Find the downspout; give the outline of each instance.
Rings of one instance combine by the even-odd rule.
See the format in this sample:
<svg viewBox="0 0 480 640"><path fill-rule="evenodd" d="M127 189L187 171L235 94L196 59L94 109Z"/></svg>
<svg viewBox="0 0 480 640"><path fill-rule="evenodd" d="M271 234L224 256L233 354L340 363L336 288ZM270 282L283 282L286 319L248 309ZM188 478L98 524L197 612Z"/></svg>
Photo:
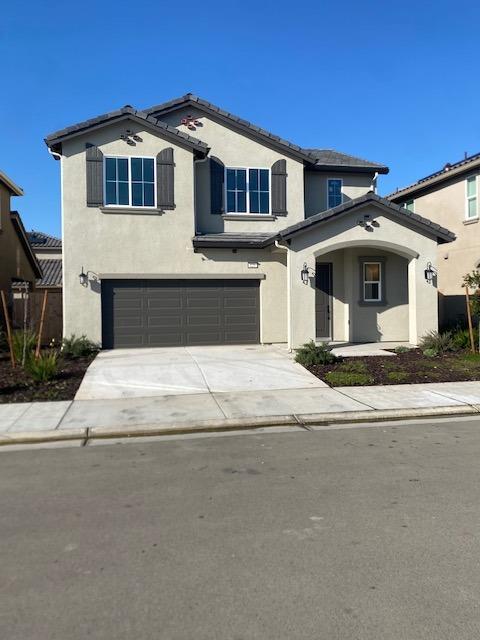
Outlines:
<svg viewBox="0 0 480 640"><path fill-rule="evenodd" d="M293 351L292 350L292 336L291 331L292 327L291 314L291 260L290 256L291 252L288 246L280 244L279 240L275 240L274 242L276 249L281 249L286 251L287 259L287 343L289 352Z"/></svg>
<svg viewBox="0 0 480 640"><path fill-rule="evenodd" d="M376 172L375 173L372 180L371 189L376 195L377 192L377 179L379 174L380 173Z"/></svg>

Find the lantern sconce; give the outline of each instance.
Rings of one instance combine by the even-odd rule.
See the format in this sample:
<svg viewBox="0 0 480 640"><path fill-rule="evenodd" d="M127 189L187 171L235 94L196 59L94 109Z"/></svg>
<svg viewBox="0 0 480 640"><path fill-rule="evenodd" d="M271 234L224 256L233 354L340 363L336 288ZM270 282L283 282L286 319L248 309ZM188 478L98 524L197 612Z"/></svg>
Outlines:
<svg viewBox="0 0 480 640"><path fill-rule="evenodd" d="M315 274L314 270L308 266L305 262L301 271L301 277L302 283L307 286L309 282L309 278L314 276Z"/></svg>
<svg viewBox="0 0 480 640"><path fill-rule="evenodd" d="M86 273L85 274L84 269L82 265L81 273L79 275L79 280L81 285L85 287L88 283L88 273Z"/></svg>
<svg viewBox="0 0 480 640"><path fill-rule="evenodd" d="M426 282L430 284L433 282L434 278L437 274L437 272L431 263L432 262L428 262L426 268L424 272Z"/></svg>
<svg viewBox="0 0 480 640"><path fill-rule="evenodd" d="M85 273L84 268L82 265L81 272L78 277L80 282L81 286L86 287L88 287L89 281L90 280L93 282L98 283L100 279L100 277L94 272L87 270Z"/></svg>

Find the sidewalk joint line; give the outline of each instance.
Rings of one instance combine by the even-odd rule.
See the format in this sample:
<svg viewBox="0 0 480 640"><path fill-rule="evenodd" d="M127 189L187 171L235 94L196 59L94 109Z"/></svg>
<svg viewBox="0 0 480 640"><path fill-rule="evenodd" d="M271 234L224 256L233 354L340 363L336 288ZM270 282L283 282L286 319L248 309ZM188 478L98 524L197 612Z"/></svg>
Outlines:
<svg viewBox="0 0 480 640"><path fill-rule="evenodd" d="M379 410L375 407L365 402L356 399L351 396L350 396L345 392L341 391L339 387L329 387L333 390L339 393L345 397L355 401L364 406L375 411Z"/></svg>
<svg viewBox="0 0 480 640"><path fill-rule="evenodd" d="M210 395L219 409L222 415L227 419L228 419L226 414L217 400L214 393L211 389L205 376L203 371L194 355L189 351L188 347L184 347L186 351L192 359L195 364L200 372L203 379Z"/></svg>

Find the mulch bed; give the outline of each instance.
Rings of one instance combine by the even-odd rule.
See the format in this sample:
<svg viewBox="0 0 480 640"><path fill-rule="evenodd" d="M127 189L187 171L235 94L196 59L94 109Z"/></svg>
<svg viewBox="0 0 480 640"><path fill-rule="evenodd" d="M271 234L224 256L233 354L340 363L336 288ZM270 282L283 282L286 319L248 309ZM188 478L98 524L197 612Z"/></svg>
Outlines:
<svg viewBox="0 0 480 640"><path fill-rule="evenodd" d="M86 369L93 360L94 356L75 359L63 359L60 364L58 372L54 379L45 383L35 383L18 364L15 369L12 369L8 354L0 354L0 403L6 403L40 401L67 400L73 399L85 374Z"/></svg>
<svg viewBox="0 0 480 640"><path fill-rule="evenodd" d="M388 356L351 357L342 359L342 361L331 365L315 365L306 367L312 374L333 386L405 384L439 382L475 381L480 380L480 355L467 352L445 354L434 357L427 357L419 350L410 350L409 352Z"/></svg>

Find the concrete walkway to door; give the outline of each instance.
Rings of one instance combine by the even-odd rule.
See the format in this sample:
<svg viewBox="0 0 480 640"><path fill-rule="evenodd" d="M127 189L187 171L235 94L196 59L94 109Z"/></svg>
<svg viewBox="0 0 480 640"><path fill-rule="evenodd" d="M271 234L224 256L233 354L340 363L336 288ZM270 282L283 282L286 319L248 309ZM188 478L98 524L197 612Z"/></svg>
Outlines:
<svg viewBox="0 0 480 640"><path fill-rule="evenodd" d="M328 386L294 361L293 357L284 346L246 346L214 346L129 349L121 349L101 352L90 366L74 400L111 400L115 399L234 392L263 391L270 390L323 388Z"/></svg>

